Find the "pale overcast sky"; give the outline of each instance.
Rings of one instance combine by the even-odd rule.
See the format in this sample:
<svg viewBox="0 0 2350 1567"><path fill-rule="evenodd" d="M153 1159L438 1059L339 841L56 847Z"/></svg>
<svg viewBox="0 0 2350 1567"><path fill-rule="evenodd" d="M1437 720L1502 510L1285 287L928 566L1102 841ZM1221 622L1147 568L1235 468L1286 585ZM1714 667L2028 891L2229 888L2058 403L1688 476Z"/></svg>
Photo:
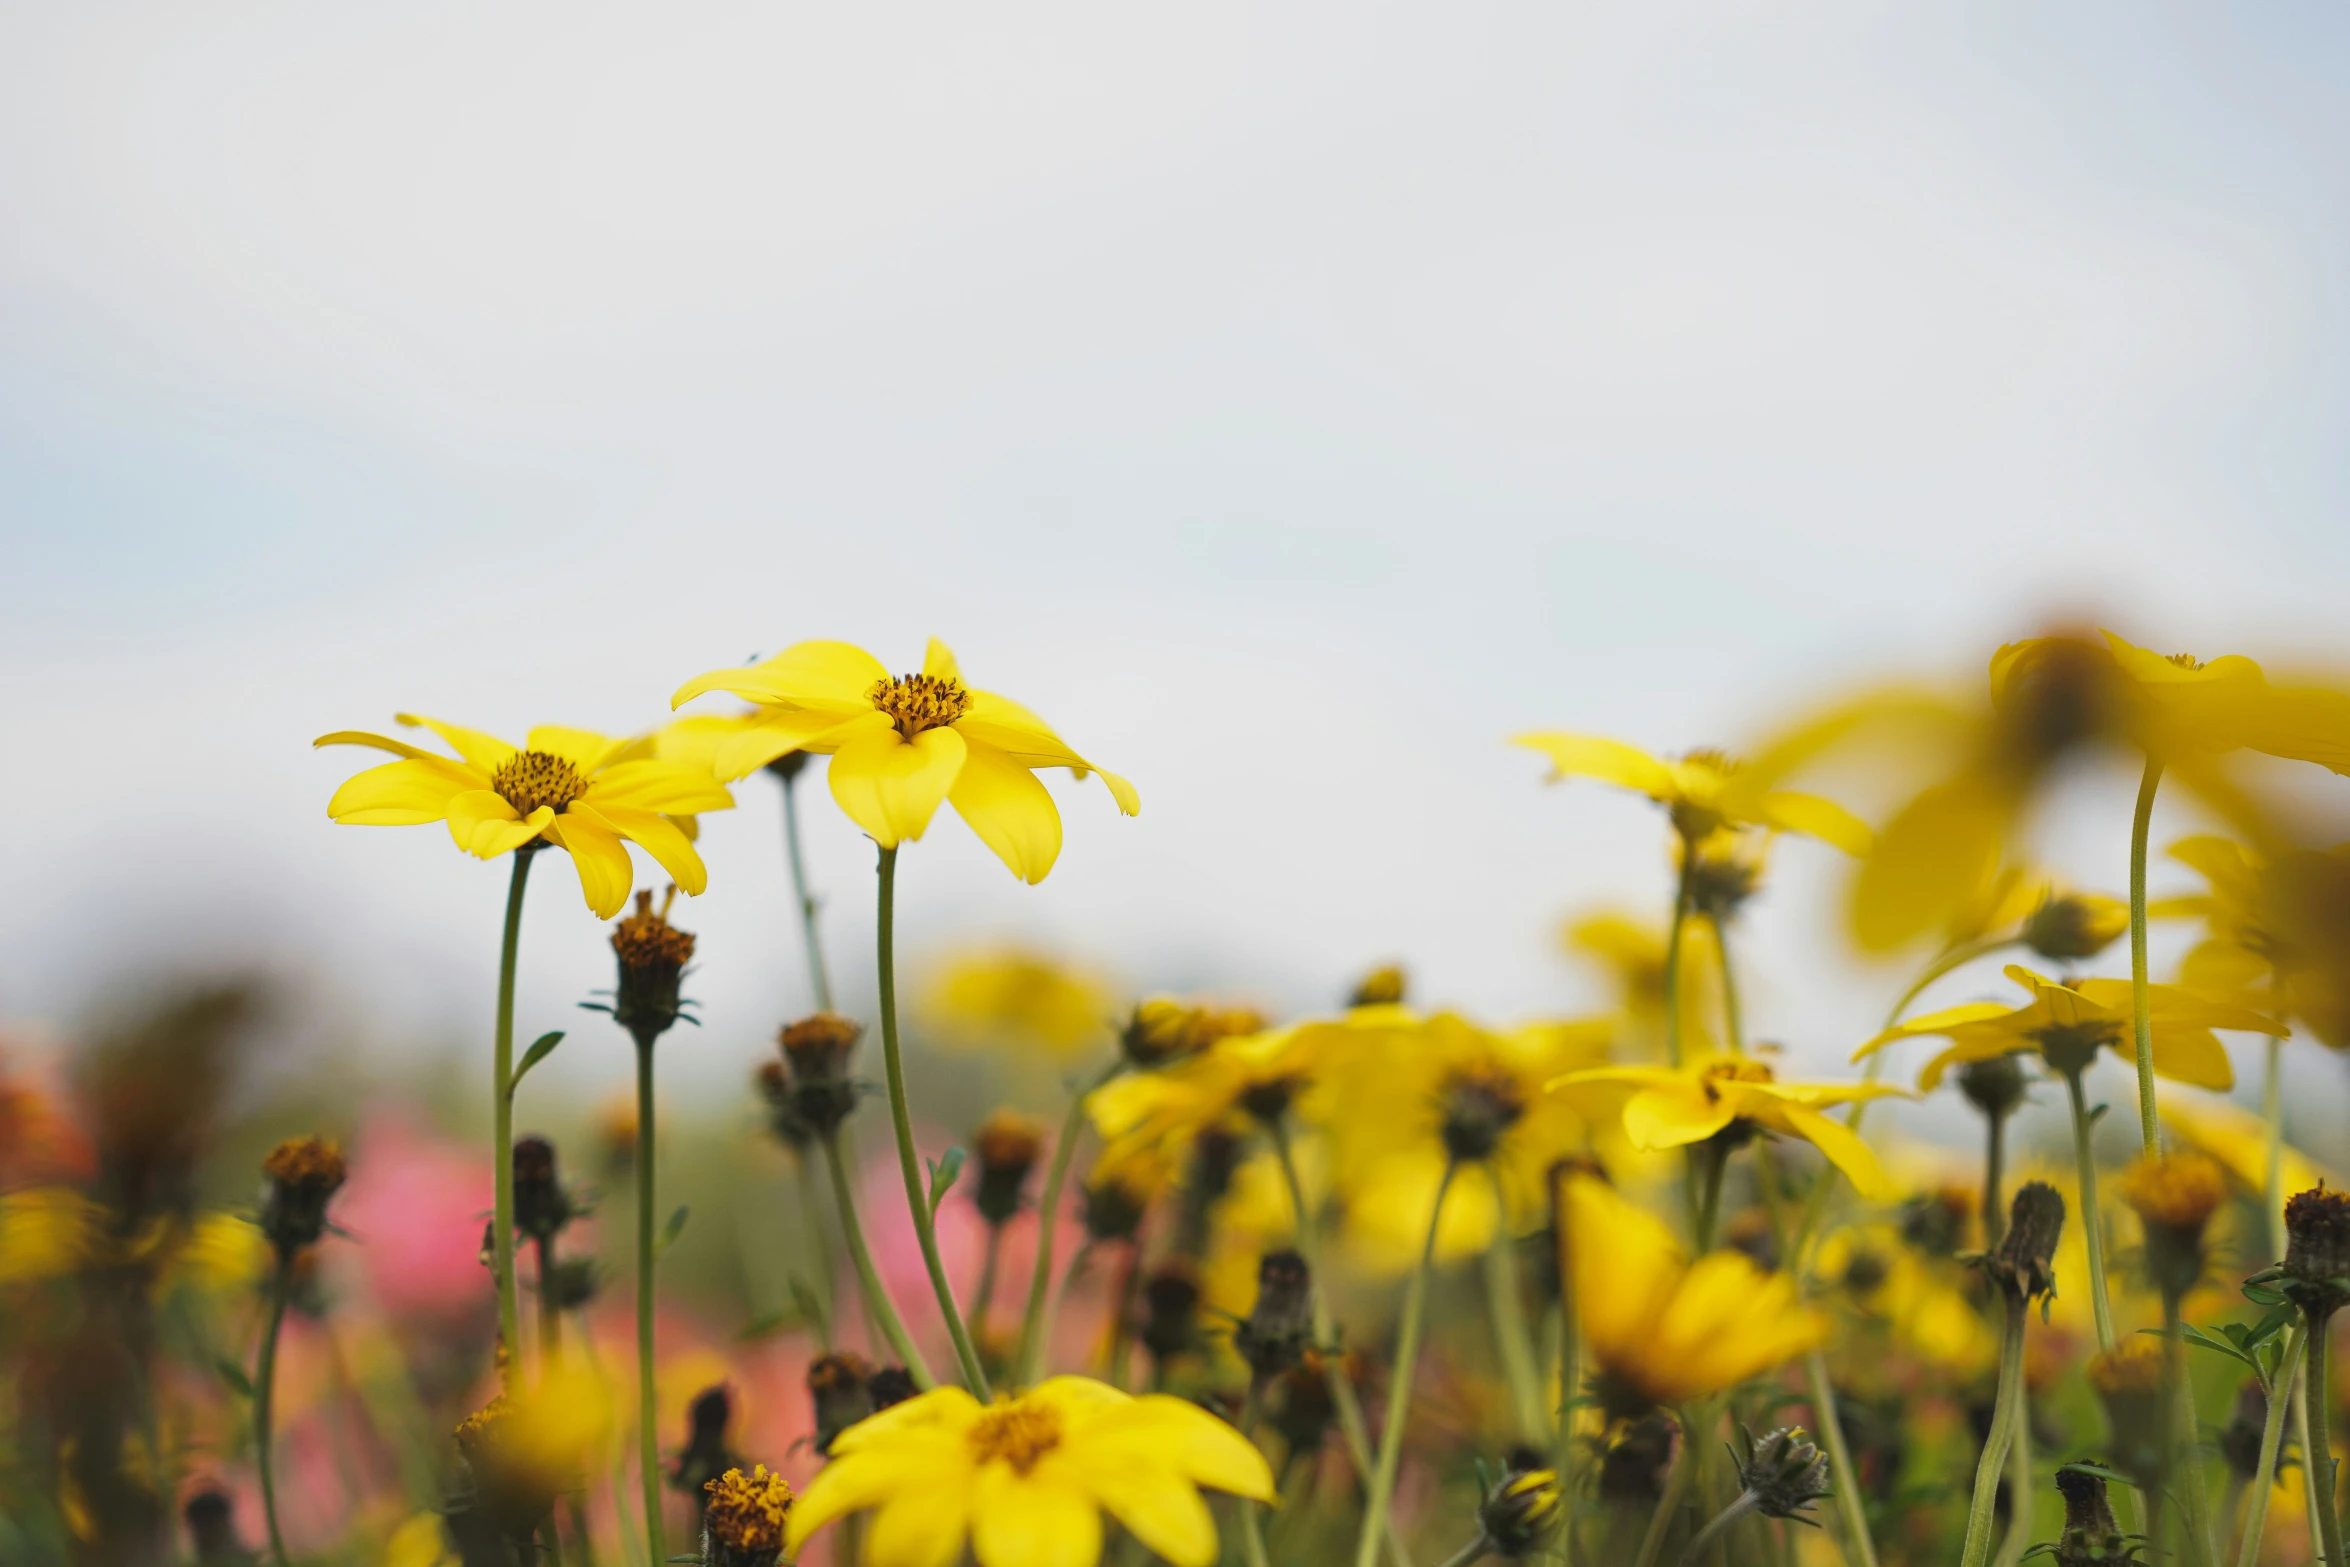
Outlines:
<svg viewBox="0 0 2350 1567"><path fill-rule="evenodd" d="M260 956L327 977L386 1040L486 1026L503 871L461 858L440 832L334 828L323 802L363 753L311 753L310 737L414 709L514 735L540 720L635 728L690 674L810 636L846 637L907 668L931 634L1141 788L1143 816L1122 821L1097 786L1064 790L1069 844L1043 887L1019 886L949 817L905 859L908 947L1006 929L1094 957L1146 984L1218 982L1299 1005L1326 1000L1371 959L1407 957L1427 995L1505 1017L1592 999L1553 941L1563 910L1615 894L1661 899L1661 830L1642 805L1595 789L1547 791L1505 735L1538 724L1599 730L1663 749L1740 739L1805 694L1898 670L1977 671L1993 645L2075 607L2167 648L2350 655L2350 13L2334 5L1994 4L919 6L45 5L0 3L0 688L10 740L0 778L0 1017L70 1019L126 955ZM798 1005L772 791L754 779L735 818L708 822L712 892L698 904L712 1084ZM1831 961L1826 850L1791 846L1754 937L1758 1024L1822 1060L1855 1042L1894 981ZM560 1026L605 962L566 865L546 863L530 909L522 1027ZM846 975L866 974L871 852L817 791L809 827ZM2127 821L2109 812L2053 852L2118 884Z"/></svg>

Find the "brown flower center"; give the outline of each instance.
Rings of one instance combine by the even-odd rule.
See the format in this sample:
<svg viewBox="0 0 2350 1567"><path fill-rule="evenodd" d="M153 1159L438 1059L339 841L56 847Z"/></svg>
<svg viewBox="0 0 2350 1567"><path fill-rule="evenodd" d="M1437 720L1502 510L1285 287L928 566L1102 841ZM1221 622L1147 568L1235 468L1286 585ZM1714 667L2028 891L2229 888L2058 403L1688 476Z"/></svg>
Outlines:
<svg viewBox="0 0 2350 1567"><path fill-rule="evenodd" d="M490 786L525 818L543 805L559 811L585 793L589 783L569 760L549 753L527 750L516 753L494 772Z"/></svg>
<svg viewBox="0 0 2350 1567"><path fill-rule="evenodd" d="M1027 1474L1043 1456L1061 1444L1064 1426L1058 1408L1022 1399L998 1404L984 1411L968 1430L966 1439L976 1462L983 1464L996 1459L1009 1463L1019 1474Z"/></svg>
<svg viewBox="0 0 2350 1567"><path fill-rule="evenodd" d="M972 703L972 695L956 678L915 674L877 681L867 694L876 709L889 716L902 736L910 739L926 730L951 725L967 713Z"/></svg>

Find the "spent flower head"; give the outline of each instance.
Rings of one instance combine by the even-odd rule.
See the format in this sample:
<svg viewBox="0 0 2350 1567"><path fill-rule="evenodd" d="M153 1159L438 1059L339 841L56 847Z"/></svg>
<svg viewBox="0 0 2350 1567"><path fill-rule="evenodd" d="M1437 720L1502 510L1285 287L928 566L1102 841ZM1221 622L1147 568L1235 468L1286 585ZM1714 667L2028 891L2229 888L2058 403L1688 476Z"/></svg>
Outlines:
<svg viewBox="0 0 2350 1567"><path fill-rule="evenodd" d="M736 1466L705 1483L703 1567L775 1567L782 1555L788 1515L795 1496L791 1486L761 1463L748 1474Z"/></svg>
<svg viewBox="0 0 2350 1567"><path fill-rule="evenodd" d="M260 1219L260 1227L283 1259L317 1242L326 1229L326 1204L346 1181L346 1165L339 1148L333 1141L316 1135L281 1140L264 1159L262 1167L268 1186Z"/></svg>
<svg viewBox="0 0 2350 1567"><path fill-rule="evenodd" d="M1829 1494L1829 1459L1804 1428L1797 1426L1775 1428L1758 1438L1741 1425L1740 1481L1743 1489L1755 1499L1755 1508L1768 1517L1807 1520L1813 1503Z"/></svg>

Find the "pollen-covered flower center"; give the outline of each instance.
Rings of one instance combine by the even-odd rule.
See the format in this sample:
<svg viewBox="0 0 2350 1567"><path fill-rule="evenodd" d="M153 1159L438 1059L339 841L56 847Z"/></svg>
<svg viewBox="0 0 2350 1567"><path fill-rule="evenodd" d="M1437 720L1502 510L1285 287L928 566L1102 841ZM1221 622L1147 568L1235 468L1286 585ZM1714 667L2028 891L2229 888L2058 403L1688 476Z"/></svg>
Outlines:
<svg viewBox="0 0 2350 1567"><path fill-rule="evenodd" d="M968 1430L967 1441L976 1463L1002 1460L1024 1475L1043 1457L1060 1444L1064 1432L1060 1411L1048 1405L1015 1400L986 1409Z"/></svg>
<svg viewBox="0 0 2350 1567"><path fill-rule="evenodd" d="M2179 668L2190 671L2200 671L2206 667L2204 661L2186 653L2174 653L2165 656L2165 661Z"/></svg>
<svg viewBox="0 0 2350 1567"><path fill-rule="evenodd" d="M1774 1073L1767 1063L1749 1058L1737 1058L1716 1063L1706 1068L1702 1085L1709 1101L1717 1101L1720 1097L1717 1083L1769 1083L1775 1081Z"/></svg>
<svg viewBox="0 0 2350 1567"><path fill-rule="evenodd" d="M573 763L563 757L530 749L514 754L492 774L491 787L524 817L543 806L559 811L585 793L589 784Z"/></svg>
<svg viewBox="0 0 2350 1567"><path fill-rule="evenodd" d="M953 724L967 713L973 700L970 692L951 676L912 674L877 681L867 694L877 710L889 716L902 736L910 739L924 731Z"/></svg>

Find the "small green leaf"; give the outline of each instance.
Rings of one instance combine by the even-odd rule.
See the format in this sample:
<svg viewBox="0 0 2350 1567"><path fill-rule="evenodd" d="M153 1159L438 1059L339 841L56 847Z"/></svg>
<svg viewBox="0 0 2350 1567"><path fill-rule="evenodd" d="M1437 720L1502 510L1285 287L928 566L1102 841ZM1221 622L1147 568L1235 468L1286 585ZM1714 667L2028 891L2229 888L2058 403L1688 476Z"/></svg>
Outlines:
<svg viewBox="0 0 2350 1567"><path fill-rule="evenodd" d="M508 1096L510 1100L524 1077L533 1067L552 1053L565 1037L563 1031L551 1031L541 1036L527 1049L509 1080Z"/></svg>
<svg viewBox="0 0 2350 1567"><path fill-rule="evenodd" d="M2242 1347L2230 1339L2217 1337L2193 1325L2182 1325L2183 1336L2196 1345L2218 1352L2258 1370L2258 1365ZM2140 1329L2141 1333L2159 1338L2164 1336L2161 1329Z"/></svg>
<svg viewBox="0 0 2350 1567"><path fill-rule="evenodd" d="M2105 1116L2110 1108L2108 1104L2101 1103L2089 1111L2086 1117L2087 1124L2093 1126L2103 1117Z"/></svg>
<svg viewBox="0 0 2350 1567"><path fill-rule="evenodd" d="M926 1161L930 1166L931 1184L928 1199L929 1214L934 1220L942 1200L958 1179L966 1158L964 1149L959 1146L952 1146L937 1161Z"/></svg>
<svg viewBox="0 0 2350 1567"><path fill-rule="evenodd" d="M808 1319L796 1305L760 1314L735 1334L736 1342L752 1342L804 1325Z"/></svg>
<svg viewBox="0 0 2350 1567"><path fill-rule="evenodd" d="M655 1256L663 1254L673 1245L686 1225L690 1210L687 1205L681 1205L672 1212L664 1225L655 1247Z"/></svg>
<svg viewBox="0 0 2350 1567"><path fill-rule="evenodd" d="M2136 1483L2128 1476L2104 1466L2084 1461L2071 1463L2061 1466L2060 1472L2067 1470L2100 1478L2111 1484L2119 1484L2135 1488Z"/></svg>
<svg viewBox="0 0 2350 1567"><path fill-rule="evenodd" d="M226 1384L239 1395L248 1399L253 1396L254 1388L249 1375L239 1363L222 1356L216 1362L216 1370Z"/></svg>

